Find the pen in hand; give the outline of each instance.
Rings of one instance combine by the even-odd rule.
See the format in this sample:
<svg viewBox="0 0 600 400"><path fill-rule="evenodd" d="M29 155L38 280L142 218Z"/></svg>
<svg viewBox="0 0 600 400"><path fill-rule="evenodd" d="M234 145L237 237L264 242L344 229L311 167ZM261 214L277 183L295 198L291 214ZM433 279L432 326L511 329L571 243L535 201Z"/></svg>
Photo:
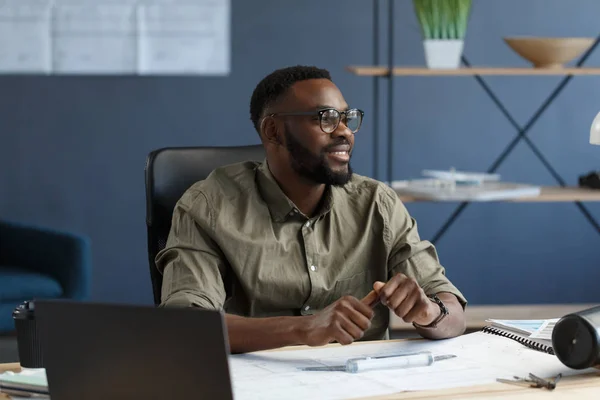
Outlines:
<svg viewBox="0 0 600 400"><path fill-rule="evenodd" d="M379 297L378 293L374 290L373 290L367 294L361 301L363 303L367 305L372 308L376 306L379 302Z"/></svg>

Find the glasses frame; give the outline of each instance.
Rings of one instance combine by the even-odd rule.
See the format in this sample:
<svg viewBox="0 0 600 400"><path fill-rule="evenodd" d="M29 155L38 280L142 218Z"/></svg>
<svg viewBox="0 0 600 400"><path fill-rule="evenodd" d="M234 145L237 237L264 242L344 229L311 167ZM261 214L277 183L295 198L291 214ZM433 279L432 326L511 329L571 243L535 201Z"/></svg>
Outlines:
<svg viewBox="0 0 600 400"><path fill-rule="evenodd" d="M319 116L319 121L320 129L325 133L330 134L334 132L338 127L340 122L345 121L344 123L348 128L347 121L347 116L349 112L358 112L360 115L360 119L358 127L354 131L350 130L354 134L360 130L364 117L364 111L360 109L356 108L351 108L344 111L337 110L336 108L331 107L329 108L325 108L314 111L298 112L287 112L275 113L268 115L269 117L284 116ZM324 113L330 111L336 111L339 115L338 121L334 128L330 131L326 131L323 127L323 117Z"/></svg>

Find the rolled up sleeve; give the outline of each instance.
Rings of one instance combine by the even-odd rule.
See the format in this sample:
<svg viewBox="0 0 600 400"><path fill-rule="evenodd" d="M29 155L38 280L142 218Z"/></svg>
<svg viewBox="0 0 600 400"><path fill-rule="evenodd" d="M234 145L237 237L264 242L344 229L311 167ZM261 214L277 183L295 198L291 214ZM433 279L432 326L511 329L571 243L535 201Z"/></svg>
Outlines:
<svg viewBox="0 0 600 400"><path fill-rule="evenodd" d="M156 263L159 270L163 275L161 298L161 307L195 307L218 310L222 309L226 298L226 291L224 285L225 266L226 262L222 252L211 237L213 222L213 213L205 196L200 192L190 189L177 204L173 212L172 225L165 248L157 254Z"/></svg>
<svg viewBox="0 0 600 400"><path fill-rule="evenodd" d="M389 203L389 218L385 221L387 228L385 234L391 248L388 260L388 274L390 278L396 274L401 273L416 280L427 295L444 292L453 293L464 308L467 304L467 300L454 284L447 278L445 269L440 263L436 249L431 242L420 239L415 219L411 217L406 208L395 193Z"/></svg>

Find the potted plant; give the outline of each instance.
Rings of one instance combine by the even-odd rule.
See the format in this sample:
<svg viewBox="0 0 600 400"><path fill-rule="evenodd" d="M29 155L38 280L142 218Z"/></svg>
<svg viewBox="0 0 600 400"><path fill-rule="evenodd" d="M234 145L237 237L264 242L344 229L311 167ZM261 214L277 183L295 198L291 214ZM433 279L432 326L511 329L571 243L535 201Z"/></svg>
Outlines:
<svg viewBox="0 0 600 400"><path fill-rule="evenodd" d="M472 3L472 0L413 0L415 12L422 31L426 63L429 68L458 68L463 50L465 36Z"/></svg>

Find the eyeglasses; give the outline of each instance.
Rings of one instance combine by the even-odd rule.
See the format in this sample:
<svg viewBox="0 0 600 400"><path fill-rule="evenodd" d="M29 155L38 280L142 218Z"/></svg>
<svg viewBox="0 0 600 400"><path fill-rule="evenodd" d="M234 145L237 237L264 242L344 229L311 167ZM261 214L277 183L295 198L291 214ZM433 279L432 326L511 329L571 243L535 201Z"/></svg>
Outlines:
<svg viewBox="0 0 600 400"><path fill-rule="evenodd" d="M349 109L344 111L340 111L334 108L327 108L315 111L299 112L287 112L270 114L271 117L278 116L301 116L305 115L310 116L318 116L321 130L325 133L331 133L335 131L339 125L340 121L344 123L352 133L356 133L361 128L364 113L361 109Z"/></svg>

